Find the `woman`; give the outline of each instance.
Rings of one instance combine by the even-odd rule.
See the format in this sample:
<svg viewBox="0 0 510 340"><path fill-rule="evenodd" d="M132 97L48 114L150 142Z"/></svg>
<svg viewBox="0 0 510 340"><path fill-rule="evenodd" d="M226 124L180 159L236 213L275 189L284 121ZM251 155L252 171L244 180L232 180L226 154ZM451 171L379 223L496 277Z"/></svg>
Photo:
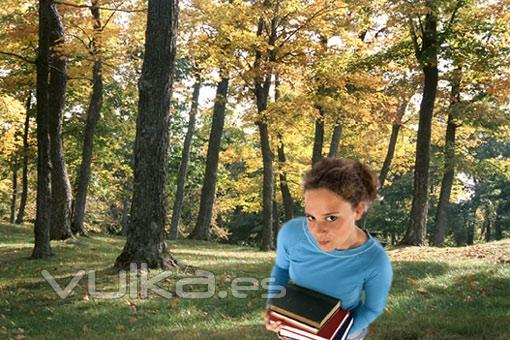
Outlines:
<svg viewBox="0 0 510 340"><path fill-rule="evenodd" d="M273 281L270 287L270 296L278 291L277 286L285 286L290 278L296 284L342 300L342 309L351 310L355 319L347 340L362 340L366 335L370 324L383 312L392 281L392 268L388 257L382 246L365 231L356 225L356 221L360 220L377 196L378 180L367 166L357 161L329 158L325 158L315 164L304 178L304 197L305 217L296 218L284 224L278 235L276 260L271 274ZM264 315L266 322L266 328L279 333L281 323L269 323L268 312Z"/></svg>

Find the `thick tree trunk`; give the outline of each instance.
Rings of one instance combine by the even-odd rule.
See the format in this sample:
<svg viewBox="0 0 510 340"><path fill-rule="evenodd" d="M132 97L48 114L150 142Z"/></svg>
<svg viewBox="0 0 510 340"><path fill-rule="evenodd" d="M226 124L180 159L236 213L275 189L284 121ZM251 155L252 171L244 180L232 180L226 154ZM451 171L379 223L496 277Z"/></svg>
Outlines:
<svg viewBox="0 0 510 340"><path fill-rule="evenodd" d="M168 268L176 264L167 249L164 233L166 218L166 201L165 184L167 160L170 99L171 95L175 62L177 24L178 14L178 0L149 0L144 59L141 76L138 84L139 88L139 101L134 153L134 185L129 227L127 233L127 240L122 252L116 260L115 267L121 269L129 268L131 263L146 263L149 268Z"/></svg>
<svg viewBox="0 0 510 340"><path fill-rule="evenodd" d="M340 142L342 134L343 127L340 123L336 123L333 130L328 157L332 158L336 158L337 156L338 149Z"/></svg>
<svg viewBox="0 0 510 340"><path fill-rule="evenodd" d="M78 175L76 186L76 195L73 212L71 228L73 234L84 234L83 224L86 207L87 192L90 178L93 149L93 143L96 126L99 119L103 101L102 63L98 55L98 48L96 38L92 39L92 54L95 59L93 67L92 76L93 87L87 112L87 117L84 135L82 153L82 159ZM94 19L94 30L96 34L100 34L101 30L100 13L97 1L92 1L91 11Z"/></svg>
<svg viewBox="0 0 510 340"><path fill-rule="evenodd" d="M434 11L431 8L431 12L426 17L421 52L417 56L422 65L424 77L423 97L421 102L419 114L419 122L416 151L413 198L409 224L405 235L402 241L403 244L412 245L425 245L427 226L429 173L430 159L431 135L432 117L437 89L438 77L437 56L438 52L437 29L437 24Z"/></svg>
<svg viewBox="0 0 510 340"><path fill-rule="evenodd" d="M17 198L18 194L18 183L17 174L17 170L14 166L13 170L12 185L12 196L11 200L10 219L10 223L13 224L15 223L16 217Z"/></svg>
<svg viewBox="0 0 510 340"><path fill-rule="evenodd" d="M127 235L127 231L129 220L129 200L126 196L123 200L123 205L121 221L121 235L125 236Z"/></svg>
<svg viewBox="0 0 510 340"><path fill-rule="evenodd" d="M313 150L312 159L312 165L313 165L323 158L322 152L324 140L324 111L322 107L318 106L320 116L316 119L315 124L315 130Z"/></svg>
<svg viewBox="0 0 510 340"><path fill-rule="evenodd" d="M20 204L18 212L15 223L17 224L21 224L24 222L24 218L28 193L28 150L29 146L28 141L30 122L30 118L31 102L32 91L29 91L27 98L26 107L26 115L24 127L23 142L23 154L22 177L22 190Z"/></svg>
<svg viewBox="0 0 510 340"><path fill-rule="evenodd" d="M188 164L190 156L191 143L195 128L196 116L198 109L198 102L200 93L201 83L200 76L197 76L194 85L191 106L187 131L185 138L179 170L177 182L177 186L175 199L172 211L172 215L170 233L170 239L174 240L178 240L178 229L182 206L184 198L184 191L188 168Z"/></svg>
<svg viewBox="0 0 510 340"><path fill-rule="evenodd" d="M52 200L50 236L52 240L64 240L72 236L70 225L71 225L71 208L72 200L71 187L64 158L63 142L62 137L63 111L65 99L67 78L66 73L66 62L64 56L55 50L59 48L63 43L64 35L64 31L60 16L55 5L50 12L51 21L50 42L50 70L49 93L49 106L50 114L49 118L50 146L50 154L52 166L51 171Z"/></svg>
<svg viewBox="0 0 510 340"><path fill-rule="evenodd" d="M49 74L48 72L49 50L50 16L50 7L54 6L53 0L39 0L39 43L37 60L36 64L37 70L37 148L38 153L37 180L36 218L34 229L34 248L32 254L32 258L45 258L53 255L51 250L50 241L50 201L51 197L50 178L50 158L49 149L50 149L49 130L48 82Z"/></svg>
<svg viewBox="0 0 510 340"><path fill-rule="evenodd" d="M213 112L213 117L208 146L205 174L201 194L199 211L196 226L188 238L200 240L208 240L210 237L210 226L212 213L216 191L217 171L219 160L219 156L224 124L229 78L222 78L217 87L216 97Z"/></svg>
<svg viewBox="0 0 510 340"><path fill-rule="evenodd" d="M447 120L447 125L444 150L444 159L445 165L436 215L435 229L434 246L443 247L448 221L448 211L451 192L455 174L455 152L456 132L457 126L454 120L453 112L455 104L459 103L460 97L460 74L454 76L454 79L452 84L451 97L451 102Z"/></svg>

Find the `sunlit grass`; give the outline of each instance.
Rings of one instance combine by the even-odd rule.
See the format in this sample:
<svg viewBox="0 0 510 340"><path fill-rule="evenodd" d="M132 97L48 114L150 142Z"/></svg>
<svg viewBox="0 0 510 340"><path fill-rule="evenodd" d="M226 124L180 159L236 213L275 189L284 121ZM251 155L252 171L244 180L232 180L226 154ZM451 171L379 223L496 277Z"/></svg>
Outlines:
<svg viewBox="0 0 510 340"><path fill-rule="evenodd" d="M61 300L41 275L41 270L48 270L63 289L80 270L96 270L97 292L115 292L119 290L119 275L111 266L124 245L124 238L96 234L66 241L51 242L55 256L47 260L30 260L33 235L32 227L0 224L0 338L55 339L77 338L104 339L275 339L273 335L265 331L261 316L266 301L261 296L263 290L246 291L248 298L234 298L231 286L232 280L241 277L252 277L259 281L269 276L275 252L261 252L254 248L186 240L168 242L169 248L178 259L194 267L188 271L176 270L160 286L170 292L175 292L177 279L195 275L195 267L214 274L216 285L214 295L206 299L164 298L152 293L145 300L136 295L110 300L94 298L88 290L88 275L84 276L68 298ZM394 282L385 313L371 328L369 339L489 339L508 339L510 332L510 240L506 240L470 247L445 249L422 247L395 248L389 251L394 267ZM194 292L204 291L204 286L188 286ZM164 271L154 270L149 272L149 278ZM227 292L223 299L218 292Z"/></svg>

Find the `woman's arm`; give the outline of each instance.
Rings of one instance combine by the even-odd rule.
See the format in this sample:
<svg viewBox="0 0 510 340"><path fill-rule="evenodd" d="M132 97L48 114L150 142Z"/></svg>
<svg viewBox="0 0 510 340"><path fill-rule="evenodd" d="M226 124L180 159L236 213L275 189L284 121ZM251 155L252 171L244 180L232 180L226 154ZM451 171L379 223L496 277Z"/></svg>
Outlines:
<svg viewBox="0 0 510 340"><path fill-rule="evenodd" d="M384 309L390 289L393 275L391 264L385 253L385 256L380 260L370 276L367 279L363 287L365 294L365 301L361 303L358 307L353 310L354 323L350 333L354 333L369 326L384 310Z"/></svg>

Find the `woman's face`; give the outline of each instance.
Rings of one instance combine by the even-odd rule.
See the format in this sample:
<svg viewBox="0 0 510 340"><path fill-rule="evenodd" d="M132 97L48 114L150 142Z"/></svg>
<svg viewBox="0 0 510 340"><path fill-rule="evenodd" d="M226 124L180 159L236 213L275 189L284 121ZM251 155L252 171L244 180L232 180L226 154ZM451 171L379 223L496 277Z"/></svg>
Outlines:
<svg viewBox="0 0 510 340"><path fill-rule="evenodd" d="M347 250L357 242L356 225L354 223L362 217L364 210L364 204L360 203L355 209L349 202L344 200L341 196L326 188L305 190L304 197L305 213L309 230L315 239L321 249L328 252L336 249Z"/></svg>

